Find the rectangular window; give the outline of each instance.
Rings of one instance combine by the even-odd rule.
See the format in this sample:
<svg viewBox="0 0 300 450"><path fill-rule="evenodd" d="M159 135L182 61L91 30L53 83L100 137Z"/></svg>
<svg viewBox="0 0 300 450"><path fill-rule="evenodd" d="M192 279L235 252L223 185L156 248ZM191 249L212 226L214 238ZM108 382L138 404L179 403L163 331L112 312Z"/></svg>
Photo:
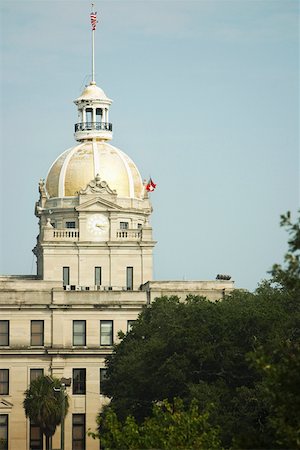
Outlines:
<svg viewBox="0 0 300 450"><path fill-rule="evenodd" d="M103 346L109 346L113 345L113 321L111 320L101 320L100 323L100 345Z"/></svg>
<svg viewBox="0 0 300 450"><path fill-rule="evenodd" d="M100 286L102 283L102 271L101 267L95 267L95 285Z"/></svg>
<svg viewBox="0 0 300 450"><path fill-rule="evenodd" d="M86 369L73 369L73 394L81 395L85 395L86 391Z"/></svg>
<svg viewBox="0 0 300 450"><path fill-rule="evenodd" d="M44 375L44 369L38 369L32 368L34 369L30 369L30 383L40 377Z"/></svg>
<svg viewBox="0 0 300 450"><path fill-rule="evenodd" d="M73 323L73 346L85 346L86 344L86 321L84 320L74 320Z"/></svg>
<svg viewBox="0 0 300 450"><path fill-rule="evenodd" d="M70 267L63 267L63 285L65 286L70 284Z"/></svg>
<svg viewBox="0 0 300 450"><path fill-rule="evenodd" d="M127 323L127 332L130 332L132 329L132 327L135 322L135 320L128 320Z"/></svg>
<svg viewBox="0 0 300 450"><path fill-rule="evenodd" d="M85 422L85 414L73 414L72 417L72 450L85 450L86 448L86 440L85 435L86 437Z"/></svg>
<svg viewBox="0 0 300 450"><path fill-rule="evenodd" d="M43 435L40 427L33 422L34 421L30 421L30 450L43 450Z"/></svg>
<svg viewBox="0 0 300 450"><path fill-rule="evenodd" d="M102 384L107 378L107 369L105 368L100 368L100 394L103 394L102 388Z"/></svg>
<svg viewBox="0 0 300 450"><path fill-rule="evenodd" d="M0 449L3 450L8 450L8 414L0 414Z"/></svg>
<svg viewBox="0 0 300 450"><path fill-rule="evenodd" d="M43 346L44 344L44 321L42 320L31 320L31 346Z"/></svg>
<svg viewBox="0 0 300 450"><path fill-rule="evenodd" d="M67 221L66 224L66 228L75 228L75 221Z"/></svg>
<svg viewBox="0 0 300 450"><path fill-rule="evenodd" d="M126 284L127 290L133 290L133 267L127 267L126 270Z"/></svg>
<svg viewBox="0 0 300 450"><path fill-rule="evenodd" d="M120 222L120 229L127 230L129 227L129 223L127 222Z"/></svg>
<svg viewBox="0 0 300 450"><path fill-rule="evenodd" d="M9 321L7 320L0 320L0 346L9 346Z"/></svg>
<svg viewBox="0 0 300 450"><path fill-rule="evenodd" d="M9 369L0 369L0 395L9 395Z"/></svg>

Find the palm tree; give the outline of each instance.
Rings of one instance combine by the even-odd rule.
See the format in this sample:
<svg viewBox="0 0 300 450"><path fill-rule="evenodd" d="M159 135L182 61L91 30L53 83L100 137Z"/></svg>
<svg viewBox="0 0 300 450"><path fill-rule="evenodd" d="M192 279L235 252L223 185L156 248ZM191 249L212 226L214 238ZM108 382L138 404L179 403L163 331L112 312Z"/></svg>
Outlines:
<svg viewBox="0 0 300 450"><path fill-rule="evenodd" d="M64 398L65 394L59 379L46 376L41 376L31 382L30 386L24 393L25 397L23 404L25 411L25 415L32 421L41 428L42 433L46 436L46 450L51 450L51 442L50 438L54 435L57 426L61 423L63 413L64 411L64 417L67 413L69 404L68 401L68 397Z"/></svg>

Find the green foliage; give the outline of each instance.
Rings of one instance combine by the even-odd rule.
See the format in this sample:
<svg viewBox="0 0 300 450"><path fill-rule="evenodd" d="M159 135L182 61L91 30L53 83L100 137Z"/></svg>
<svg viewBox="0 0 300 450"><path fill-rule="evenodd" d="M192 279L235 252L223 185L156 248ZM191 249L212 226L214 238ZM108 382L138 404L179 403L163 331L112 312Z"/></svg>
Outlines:
<svg viewBox="0 0 300 450"><path fill-rule="evenodd" d="M62 415L62 411L63 393L59 391L55 391L54 389L61 389L61 383L59 379L45 376L42 376L31 382L30 386L24 393L25 397L23 404L26 417L30 418L36 425L40 426L42 433L47 437L47 448L49 445L49 439L55 432L57 426L61 423ZM65 397L65 416L67 413L69 404L68 401L68 397Z"/></svg>
<svg viewBox="0 0 300 450"><path fill-rule="evenodd" d="M194 398L201 414L205 414L211 404L215 404L210 413L211 427L220 429L222 447L240 449L254 449L299 448L299 399L297 395L299 371L300 315L300 275L299 246L300 240L299 221L292 225L289 213L282 217L282 224L287 227L290 234L288 254L285 259L285 267L273 266L272 279L261 284L254 293L236 290L221 301L213 303L202 297L188 296L184 303L176 297L161 297L142 311L131 332L126 334L107 361L108 377L103 386L104 393L113 399L102 415L102 424L115 423L121 437L128 428L134 434L140 435L141 429L154 415L153 406L166 399L170 404L176 396L181 398L187 411ZM103 425L101 438L105 440L110 429Z"/></svg>
<svg viewBox="0 0 300 450"><path fill-rule="evenodd" d="M283 267L278 264L274 264L271 272L274 282L278 283L282 288L292 293L300 293L300 209L299 212L299 216L296 222L292 224L290 211L281 216L281 226L285 227L290 235L290 239L288 241L289 250L285 256L285 266Z"/></svg>
<svg viewBox="0 0 300 450"><path fill-rule="evenodd" d="M254 357L255 362L264 374L264 383L266 390L266 396L269 400L270 404L270 421L276 431L277 443L284 447L293 449L300 448L300 392L299 385L300 363L300 341L296 342L287 341L282 346L282 348L274 350L271 355L266 355L262 348Z"/></svg>
<svg viewBox="0 0 300 450"><path fill-rule="evenodd" d="M101 446L107 450L114 449L118 450L131 449L167 449L171 450L182 449L200 449L221 450L221 446L218 429L211 426L208 421L209 417L208 413L200 414L198 407L195 401L191 402L189 407L185 410L182 400L177 398L171 403L165 400L153 406L151 417L146 418L139 426L133 416L128 416L123 424L119 421L115 412L111 409L108 410L106 415L99 418ZM94 435L94 437L99 437L99 435Z"/></svg>

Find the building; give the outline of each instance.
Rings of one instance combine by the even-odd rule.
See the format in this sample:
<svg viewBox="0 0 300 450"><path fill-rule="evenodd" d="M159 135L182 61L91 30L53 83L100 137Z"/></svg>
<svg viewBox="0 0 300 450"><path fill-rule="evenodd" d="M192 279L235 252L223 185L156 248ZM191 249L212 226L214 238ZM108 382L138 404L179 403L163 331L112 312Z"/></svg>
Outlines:
<svg viewBox="0 0 300 450"><path fill-rule="evenodd" d="M0 276L0 436L3 449L12 450L44 449L43 440L39 429L25 418L23 407L24 393L31 381L42 374L73 379L68 391L70 406L65 425L65 450L99 450L99 443L86 436L87 428L94 429L96 415L103 404L108 401L101 393L101 381L105 375L105 358L112 352L112 345L118 341L118 331L127 332L143 307L151 303L156 296L177 294L183 298L190 293L204 295L214 301L233 289L233 282L229 280L182 282L152 280L152 252L155 244L149 219L153 210L146 187L134 162L123 152L110 144L112 137L112 125L109 121L109 109L112 102L96 84L93 77L90 83L75 101L78 111L78 121L75 125L76 145L62 153L52 165L46 178L39 183L39 197L34 209L39 222L39 234L33 251L37 259L37 276ZM60 447L60 428L53 437L53 449Z"/></svg>

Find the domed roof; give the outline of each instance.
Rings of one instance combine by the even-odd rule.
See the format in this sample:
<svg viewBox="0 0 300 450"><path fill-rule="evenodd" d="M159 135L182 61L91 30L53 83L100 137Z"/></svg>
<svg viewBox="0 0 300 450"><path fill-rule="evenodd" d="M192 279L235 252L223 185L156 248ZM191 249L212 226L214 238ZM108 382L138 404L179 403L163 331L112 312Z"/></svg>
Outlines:
<svg viewBox="0 0 300 450"><path fill-rule="evenodd" d="M86 100L100 100L109 101L108 97L106 95L102 89L95 84L91 83L84 90L80 96L76 99L75 103Z"/></svg>
<svg viewBox="0 0 300 450"><path fill-rule="evenodd" d="M143 190L143 183L139 172L135 164L125 153L106 142L100 141L86 141L78 145L67 150L58 157L51 167L47 176L46 183L46 188L50 197L57 197L76 196L80 190L85 188L90 181L94 179L98 173L102 180L106 181L111 189L116 190L119 197L142 198Z"/></svg>

